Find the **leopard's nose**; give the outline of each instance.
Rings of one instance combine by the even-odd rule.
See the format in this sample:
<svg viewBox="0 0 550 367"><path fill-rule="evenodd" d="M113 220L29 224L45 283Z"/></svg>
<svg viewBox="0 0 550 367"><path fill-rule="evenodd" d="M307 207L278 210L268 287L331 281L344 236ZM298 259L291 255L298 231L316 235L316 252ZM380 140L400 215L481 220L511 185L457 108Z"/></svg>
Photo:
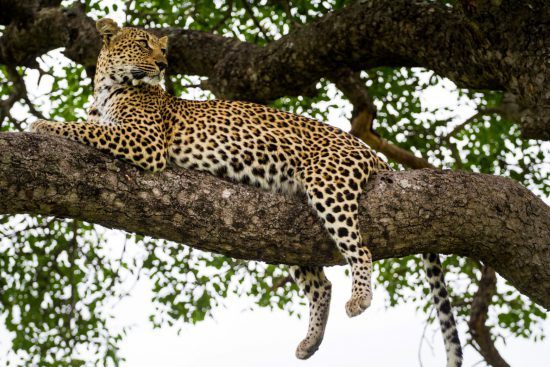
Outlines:
<svg viewBox="0 0 550 367"><path fill-rule="evenodd" d="M160 71L162 71L166 69L167 67L167 63L166 63L162 61L157 61L155 62Z"/></svg>

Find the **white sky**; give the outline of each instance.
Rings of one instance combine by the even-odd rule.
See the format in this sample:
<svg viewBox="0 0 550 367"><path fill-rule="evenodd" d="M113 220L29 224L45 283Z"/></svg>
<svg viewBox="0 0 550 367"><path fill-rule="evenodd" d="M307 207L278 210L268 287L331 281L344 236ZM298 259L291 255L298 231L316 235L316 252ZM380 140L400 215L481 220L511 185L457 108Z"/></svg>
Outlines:
<svg viewBox="0 0 550 367"><path fill-rule="evenodd" d="M153 312L149 279L144 279L138 283L131 295L118 304L114 311L113 327L134 325L122 344L122 355L128 360L121 365L128 367L146 367L155 366L172 367L195 366L270 366L304 367L311 366L419 366L419 345L425 324L424 315L416 312L414 305L404 305L388 310L384 309L383 294L376 290L371 308L362 315L349 320L344 311L344 305L349 296L351 284L340 267L328 269L327 273L333 284L333 301L325 338L318 352L308 361L299 361L294 356L294 350L305 333L307 325L307 309L303 308L301 320L288 316L285 312L260 309L246 312L252 301L233 296L226 300L225 307L214 311L215 318L195 325L185 325L179 336L174 328L166 326L159 330L153 330L147 317ZM550 342L535 343L521 339L507 337L505 346L500 340L497 346L505 359L513 366L550 366ZM421 354L422 366L443 366L445 360L444 349L438 328L432 327L427 330ZM446 90L432 88L423 94L423 103L433 105L456 105L456 98ZM0 366L6 363L11 339L4 327L0 325ZM28 88L35 97L49 92L47 80L37 87L35 76L28 79ZM469 346L465 351L465 366L474 366L482 358ZM336 113L330 117L331 123L344 128L350 125L345 118ZM109 238L113 247L121 247L122 236L112 233ZM473 114L473 109L465 108L456 112L462 120ZM462 341L466 340L465 333L466 325L460 325ZM22 110L15 114L15 118L25 116ZM550 331L550 320L544 326L546 331Z"/></svg>
<svg viewBox="0 0 550 367"><path fill-rule="evenodd" d="M383 297L380 291L376 292L371 308L358 318L348 319L343 307L349 295L350 282L339 268L330 268L327 273L333 284L333 301L325 338L318 352L306 362L294 358L294 350L306 331L307 321L289 317L282 311L269 311L264 309L242 312L251 304L234 296L226 302L227 308L216 312L215 320L209 320L194 326L185 326L179 337L174 330L167 327L154 331L148 323L147 316L152 310L149 301L151 293L146 282L137 287L133 296L120 304L116 316L118 322L137 325L129 334L122 346L122 353L127 359L125 366L140 367L156 365L167 367L199 366L218 366L222 363L228 366L286 366L290 367L323 366L419 366L419 345L424 328L424 316L416 312L413 305L405 305L389 310L383 309ZM513 366L550 366L550 345L548 341L536 344L524 340L508 338L506 347L501 343L497 344L504 358ZM428 329L421 354L423 367L443 366L445 359L444 348L438 328L433 327ZM472 366L481 359L471 348L465 348L465 366ZM460 325L462 341L466 325ZM304 306L303 315L307 314Z"/></svg>

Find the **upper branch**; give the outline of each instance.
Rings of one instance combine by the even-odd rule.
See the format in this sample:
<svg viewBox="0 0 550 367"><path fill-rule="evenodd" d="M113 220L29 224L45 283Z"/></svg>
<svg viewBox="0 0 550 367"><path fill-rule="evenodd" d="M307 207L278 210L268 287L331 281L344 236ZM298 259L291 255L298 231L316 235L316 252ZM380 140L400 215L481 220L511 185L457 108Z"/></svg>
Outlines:
<svg viewBox="0 0 550 367"><path fill-rule="evenodd" d="M505 90L517 96L523 111L520 117L525 138L550 139L548 76L550 71L546 60L549 50L546 19L550 8L540 1L522 2L507 0L500 2L483 16L468 18L461 11L438 3L404 0L372 0L357 2L295 29L289 34L263 47L233 39L202 32L169 28L156 31L170 35L169 59L172 72L207 76L209 88L219 97L260 101L272 100L281 97L307 94L319 79L345 67L355 71L380 66L419 66L433 70L457 83L460 87ZM54 48L65 46L67 56L87 67L93 67L100 42L92 21L79 7L71 9L43 8L26 24L11 22L0 39L0 64L33 65L35 58Z"/></svg>
<svg viewBox="0 0 550 367"><path fill-rule="evenodd" d="M146 173L86 146L60 138L24 133L0 133L0 214L26 213L69 217L128 231L188 244L194 247L235 257L278 263L328 265L341 264L343 260L303 198L293 198L218 179L208 174L180 169L169 170L162 174ZM521 291L546 308L550 305L550 208L530 192L512 180L488 175L419 170L410 172L385 173L372 179L361 202L361 230L376 259L398 257L423 252L453 253L478 259L494 268Z"/></svg>

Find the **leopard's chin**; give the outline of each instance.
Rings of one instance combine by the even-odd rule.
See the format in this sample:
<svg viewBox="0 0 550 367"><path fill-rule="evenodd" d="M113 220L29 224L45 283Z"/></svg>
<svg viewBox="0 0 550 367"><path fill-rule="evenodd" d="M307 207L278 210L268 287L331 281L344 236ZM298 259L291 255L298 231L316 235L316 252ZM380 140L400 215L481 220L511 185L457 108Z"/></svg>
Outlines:
<svg viewBox="0 0 550 367"><path fill-rule="evenodd" d="M160 74L153 75L149 75L142 77L144 78L136 79L132 79L132 84L135 86L141 86L146 85L155 86L157 85L161 82L162 78L162 73L158 73Z"/></svg>

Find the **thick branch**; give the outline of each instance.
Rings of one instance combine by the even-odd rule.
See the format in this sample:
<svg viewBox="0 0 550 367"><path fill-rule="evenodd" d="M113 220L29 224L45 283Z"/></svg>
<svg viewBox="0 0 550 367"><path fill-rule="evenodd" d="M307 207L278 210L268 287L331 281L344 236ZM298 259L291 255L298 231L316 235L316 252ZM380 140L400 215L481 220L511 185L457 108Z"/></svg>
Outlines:
<svg viewBox="0 0 550 367"><path fill-rule="evenodd" d="M357 2L338 11L327 14L315 22L301 26L288 35L263 47L206 33L167 28L157 32L170 34L169 60L172 72L207 76L210 89L219 97L263 101L285 96L305 94L321 77L329 77L334 71L346 67L356 71L378 66L423 66L449 78L462 87L506 90L518 96L518 101L524 110L520 120L525 125L524 134L528 138L550 139L548 78L549 72L546 57L548 51L546 23L549 8L540 2L503 1L484 17L472 19L465 18L461 12L435 2L417 2L406 0L375 0ZM67 56L86 67L93 67L100 42L92 21L81 9L64 10L57 8L46 8L37 12L29 24L22 26L16 22L9 24L0 40L0 63L35 66L35 58L52 49L65 46Z"/></svg>
<svg viewBox="0 0 550 367"><path fill-rule="evenodd" d="M86 15L82 6L77 3L73 8L66 9L51 7L42 8L35 13L25 23L13 22L7 27L0 38L0 63L10 65L37 67L36 58L56 48L65 47L65 55L74 61L88 68L95 66L101 43L95 27L95 21Z"/></svg>
<svg viewBox="0 0 550 367"><path fill-rule="evenodd" d="M127 164L113 159L91 148L60 138L21 133L1 133L0 141L0 214L28 213L68 217L187 244L202 249L240 258L261 260L274 263L331 265L343 263L342 259L307 206L305 198L292 198L221 180L205 173L176 169L157 175L141 172ZM492 266L521 291L546 308L550 305L550 208L530 192L511 180L487 175L418 170L410 172L396 172L375 176L368 185L368 194L361 199L361 229L365 239L370 245L375 259L398 257L421 252L453 253L478 259Z"/></svg>
<svg viewBox="0 0 550 367"><path fill-rule="evenodd" d="M28 19L34 15L38 8L38 1L7 0L0 0L0 9L2 9L2 12L0 12L0 25L8 25L11 21L16 20L18 21Z"/></svg>

